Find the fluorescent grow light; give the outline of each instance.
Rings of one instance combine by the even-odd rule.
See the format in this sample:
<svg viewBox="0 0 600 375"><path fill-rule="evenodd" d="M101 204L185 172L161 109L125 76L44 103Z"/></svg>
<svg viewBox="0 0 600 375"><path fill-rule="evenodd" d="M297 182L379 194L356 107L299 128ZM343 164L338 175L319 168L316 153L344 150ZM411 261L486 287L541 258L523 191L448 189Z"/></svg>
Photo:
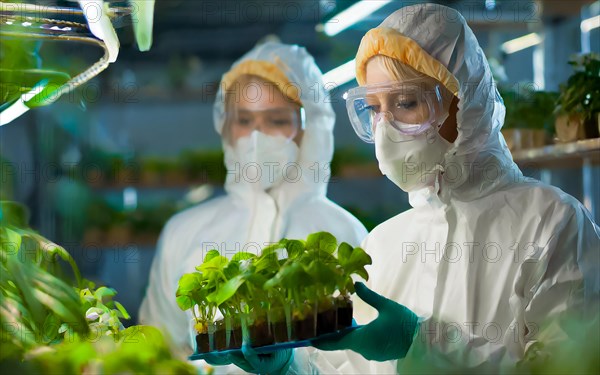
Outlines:
<svg viewBox="0 0 600 375"><path fill-rule="evenodd" d="M532 33L506 42L502 44L502 49L505 53L510 54L514 53L541 43L543 38L537 33Z"/></svg>
<svg viewBox="0 0 600 375"><path fill-rule="evenodd" d="M355 71L356 63L354 59L328 72L323 75L323 81L327 88L331 88L337 87L341 85L350 81L355 78Z"/></svg>
<svg viewBox="0 0 600 375"><path fill-rule="evenodd" d="M581 31L584 33L589 32L594 29L600 27L600 15L586 19L581 22Z"/></svg>
<svg viewBox="0 0 600 375"><path fill-rule="evenodd" d="M323 31L329 36L333 36L348 28L391 2L391 0L362 0L351 6L338 14L325 23L322 27Z"/></svg>

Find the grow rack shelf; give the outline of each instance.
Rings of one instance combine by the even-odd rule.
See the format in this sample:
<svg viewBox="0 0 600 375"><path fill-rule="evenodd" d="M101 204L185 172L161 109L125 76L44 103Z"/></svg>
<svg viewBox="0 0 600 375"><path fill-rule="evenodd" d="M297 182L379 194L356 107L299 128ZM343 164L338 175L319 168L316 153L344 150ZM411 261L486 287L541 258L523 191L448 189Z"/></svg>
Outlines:
<svg viewBox="0 0 600 375"><path fill-rule="evenodd" d="M561 144L550 145L540 148L516 151L512 153L514 161L521 167L540 168L580 167L587 163L596 165L600 164L600 138L596 138Z"/></svg>
<svg viewBox="0 0 600 375"><path fill-rule="evenodd" d="M363 326L361 325L355 325L330 333L320 335L311 339L292 341L274 344L253 348L254 351L259 354L265 354L281 350L303 347L312 346L313 342L324 339L332 339L342 337L351 331ZM197 351L188 358L192 361L204 359L216 355L220 356L230 354L242 354L242 349L228 349L230 350L215 351L204 353L197 353Z"/></svg>

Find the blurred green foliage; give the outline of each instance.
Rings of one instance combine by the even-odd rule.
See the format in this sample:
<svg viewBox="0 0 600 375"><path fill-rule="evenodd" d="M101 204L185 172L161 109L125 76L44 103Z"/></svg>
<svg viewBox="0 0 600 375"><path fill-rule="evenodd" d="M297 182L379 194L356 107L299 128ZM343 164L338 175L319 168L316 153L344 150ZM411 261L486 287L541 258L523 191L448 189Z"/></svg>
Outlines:
<svg viewBox="0 0 600 375"><path fill-rule="evenodd" d="M379 224L388 219L388 217L381 217L381 213L377 210L367 211L361 209L353 206L344 206L343 208L345 209L360 221L364 225L368 232L369 232L373 229Z"/></svg>
<svg viewBox="0 0 600 375"><path fill-rule="evenodd" d="M0 370L4 373L57 373L64 374L97 373L113 374L127 372L156 374L161 373L196 374L193 367L172 357L164 339L156 327L134 326L124 329L120 319L128 319L129 315L120 303L112 300L116 290L101 286L96 288L94 284L81 278L77 265L66 250L44 238L27 226L27 210L15 202L1 201L0 207ZM73 275L67 278L61 271L66 264Z"/></svg>
<svg viewBox="0 0 600 375"><path fill-rule="evenodd" d="M10 200L14 199L15 179L15 173L13 164L7 160L3 158L0 153L0 201L5 200Z"/></svg>
<svg viewBox="0 0 600 375"><path fill-rule="evenodd" d="M374 153L371 149L362 149L351 147L341 147L335 149L331 164L331 170L332 176L339 176L343 167L346 166L355 166L376 163L376 159Z"/></svg>
<svg viewBox="0 0 600 375"><path fill-rule="evenodd" d="M506 115L503 129L533 129L544 130L550 134L554 134L555 111L558 94L553 92L534 91L531 86L526 85L513 90L500 90L506 109Z"/></svg>
<svg viewBox="0 0 600 375"><path fill-rule="evenodd" d="M600 374L600 318L597 298L594 302L596 307L589 310L595 315L585 318L570 312L564 312L557 318L543 323L540 327L540 334L538 340L531 345L526 352L524 358L518 363L517 372L528 373L539 375L554 374ZM561 337L561 340L556 340L556 337Z"/></svg>
<svg viewBox="0 0 600 375"><path fill-rule="evenodd" d="M94 227L106 231L115 226L128 226L134 234L158 234L164 225L180 208L175 204L171 202L164 202L156 206L142 206L132 211L126 211L113 207L101 198L97 198L87 209L87 223L88 227Z"/></svg>

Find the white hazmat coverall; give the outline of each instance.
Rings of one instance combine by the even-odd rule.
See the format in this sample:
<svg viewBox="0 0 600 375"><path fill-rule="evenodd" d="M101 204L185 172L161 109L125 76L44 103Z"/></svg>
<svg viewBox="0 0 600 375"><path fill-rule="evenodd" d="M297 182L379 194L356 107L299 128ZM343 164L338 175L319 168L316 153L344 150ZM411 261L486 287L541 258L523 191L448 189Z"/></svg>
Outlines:
<svg viewBox="0 0 600 375"><path fill-rule="evenodd" d="M234 64L232 69L246 61L265 61L276 65L297 88L305 113L305 126L298 157L299 174L290 172L290 176L267 192L257 188L250 179L241 177L235 170L245 167L237 165L230 146L223 140L226 166L228 170L225 188L227 194L179 213L169 220L161 234L156 255L152 265L148 289L140 310L141 323L161 327L170 337L178 350L186 355L191 354L190 342L191 316L179 309L175 297L179 278L185 273L193 272L195 266L200 265L206 252L214 248L220 250L222 255L229 257L240 251L256 253L267 244L276 242L283 238L305 239L308 234L320 231L330 232L339 240L358 246L367 233L363 225L349 213L328 199L326 193L330 173L329 164L333 155L333 131L335 115L326 95L322 80L322 74L311 56L302 47L269 42L256 47ZM214 121L217 132L222 135L226 111L221 87L214 105ZM303 351L296 351L297 365L302 364ZM228 366L231 371L242 372L234 366ZM225 370L217 367L217 373Z"/></svg>
<svg viewBox="0 0 600 375"><path fill-rule="evenodd" d="M488 62L473 33L462 16L456 10L433 4L423 4L402 8L385 19L380 26L393 29L416 42L421 48L396 55L405 57L404 63L423 71L422 54L428 54L444 66L458 81L458 137L443 159L444 171L435 186L412 192L408 196L412 208L377 226L364 241L363 247L374 260L368 269L370 276L367 286L376 292L407 307L421 318L416 335L406 357L398 361L370 362L353 352L320 352L313 358L324 373L382 374L420 372L512 371L532 347L541 357L560 349L570 332L562 317L597 319L600 282L600 231L585 208L574 198L559 189L525 177L513 161L500 130L504 122L505 106L494 85ZM376 311L355 299L355 319L364 325L376 317ZM376 44L371 54L387 54L391 39Z"/></svg>

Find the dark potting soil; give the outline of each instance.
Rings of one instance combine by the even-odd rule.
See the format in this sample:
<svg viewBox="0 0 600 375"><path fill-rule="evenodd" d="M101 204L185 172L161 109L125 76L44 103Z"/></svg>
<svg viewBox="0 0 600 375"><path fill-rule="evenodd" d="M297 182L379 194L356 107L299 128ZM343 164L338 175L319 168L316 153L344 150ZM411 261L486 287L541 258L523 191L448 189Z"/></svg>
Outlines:
<svg viewBox="0 0 600 375"><path fill-rule="evenodd" d="M255 325L249 327L250 340L253 347L258 347L280 343L310 339L321 335L335 332L352 326L353 305L351 300L350 299L336 301L337 308L331 308L328 310L319 312L316 316L316 328L315 325L315 316L310 314L305 319L293 319L292 324L291 337L288 336L286 321L272 322L269 330L269 324L263 321ZM242 332L241 327L237 327L228 333L223 323L217 322L216 331L214 335L214 348L210 348L208 333L200 334L196 336L196 340L198 353L205 353L214 350L240 349L242 345ZM230 337L229 346L227 346L227 333Z"/></svg>
<svg viewBox="0 0 600 375"><path fill-rule="evenodd" d="M353 306L351 301L347 304L342 306L338 306L337 313L337 328L338 330L346 328L352 326Z"/></svg>
<svg viewBox="0 0 600 375"><path fill-rule="evenodd" d="M251 326L249 329L250 337L250 341L253 347L258 347L272 344L275 342L273 334L266 322L263 322L256 325Z"/></svg>
<svg viewBox="0 0 600 375"><path fill-rule="evenodd" d="M275 343L282 343L290 341L288 337L287 326L285 321L282 321L278 322L272 323L271 327L274 338Z"/></svg>
<svg viewBox="0 0 600 375"><path fill-rule="evenodd" d="M236 327L238 328L234 328L231 332L230 344L229 348L232 349L240 349L242 345L243 340L241 327Z"/></svg>
<svg viewBox="0 0 600 375"><path fill-rule="evenodd" d="M216 330L214 338L215 342L215 348L218 352L219 351L227 349L227 341L226 343L227 332L225 328L225 324L221 321L217 321L216 326Z"/></svg>
<svg viewBox="0 0 600 375"><path fill-rule="evenodd" d="M337 316L337 311L334 307L330 309L322 312L317 313L317 329L316 336L323 334L335 332L337 328L336 318Z"/></svg>
<svg viewBox="0 0 600 375"><path fill-rule="evenodd" d="M197 334L196 339L198 353L206 353L210 351L209 344L209 338L208 333Z"/></svg>
<svg viewBox="0 0 600 375"><path fill-rule="evenodd" d="M313 338L316 336L315 323L315 319L312 315L300 320L294 320L293 324L295 335L294 334L296 340L304 340Z"/></svg>

